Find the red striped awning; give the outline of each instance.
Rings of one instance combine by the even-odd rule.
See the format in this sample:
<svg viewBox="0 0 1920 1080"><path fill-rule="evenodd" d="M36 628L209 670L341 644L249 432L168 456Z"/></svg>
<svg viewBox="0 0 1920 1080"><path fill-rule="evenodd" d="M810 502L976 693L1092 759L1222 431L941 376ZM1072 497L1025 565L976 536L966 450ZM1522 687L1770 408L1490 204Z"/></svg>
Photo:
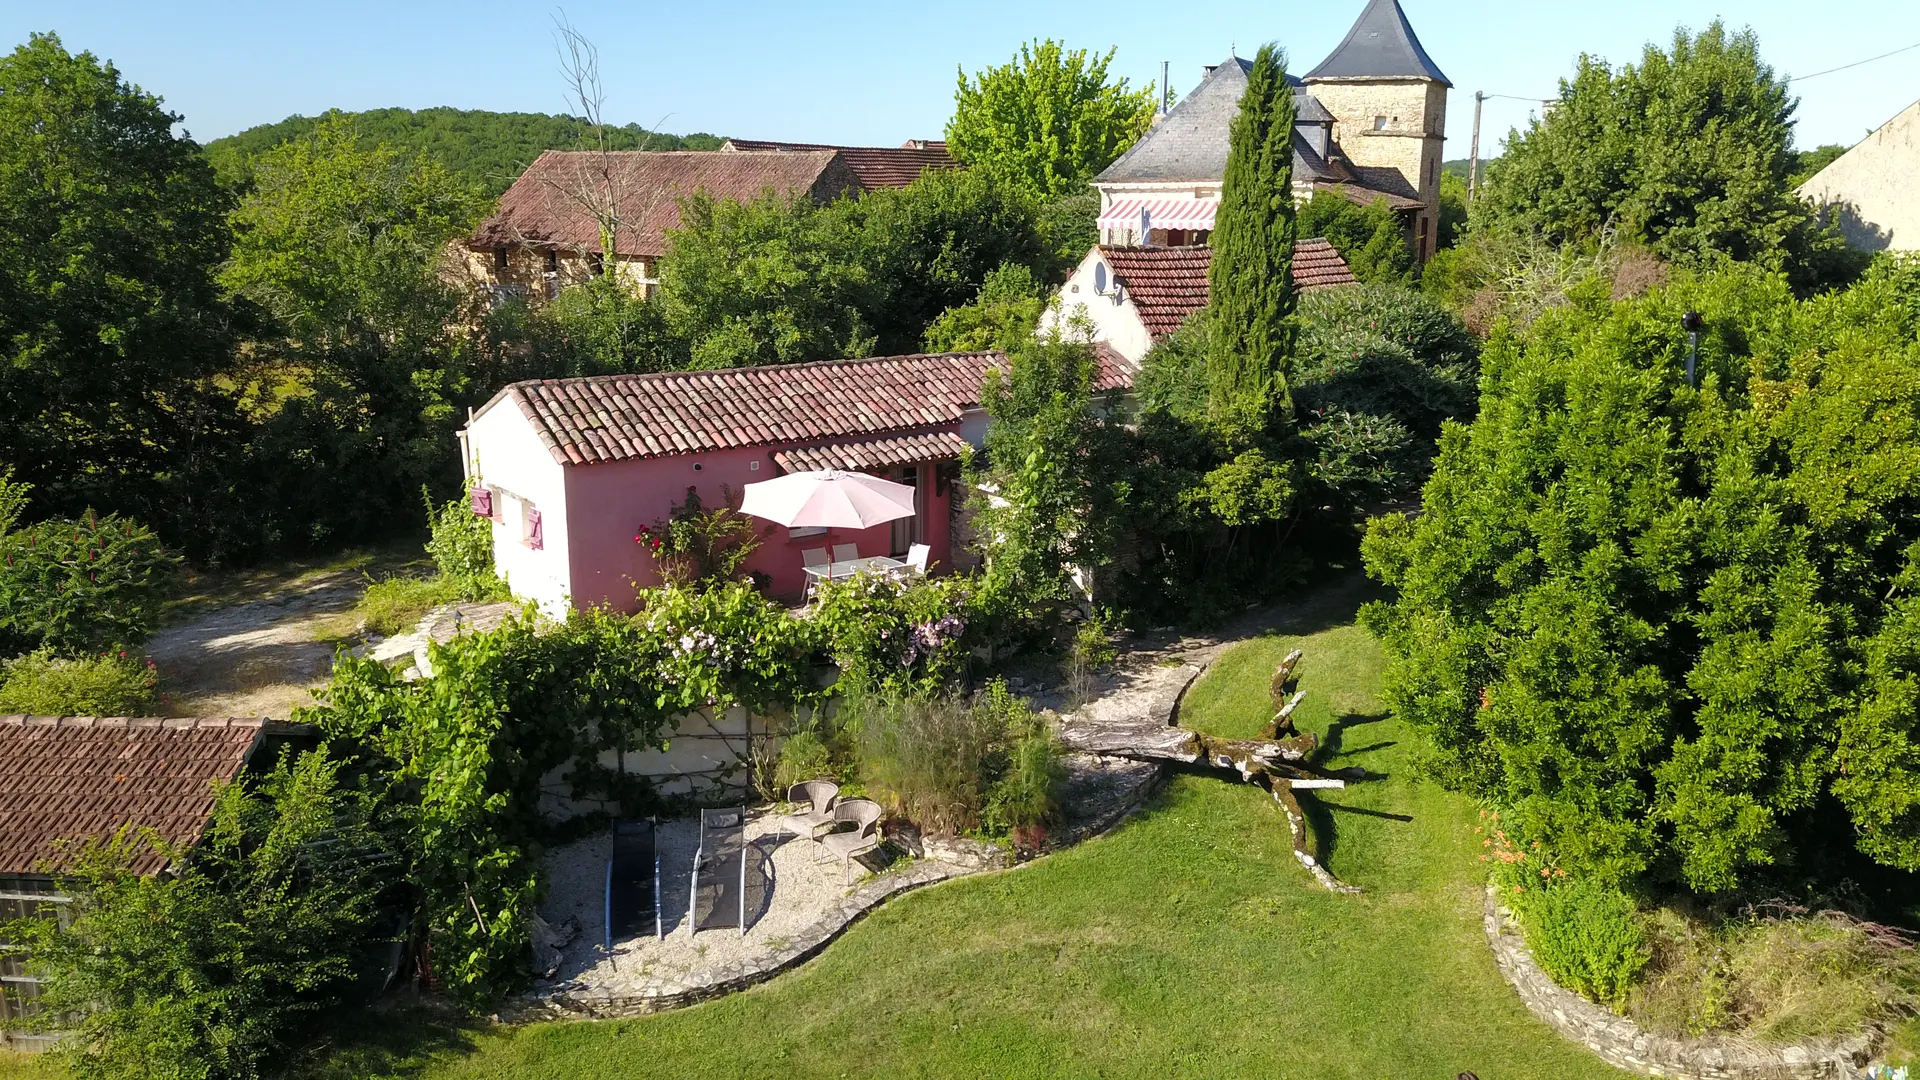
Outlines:
<svg viewBox="0 0 1920 1080"><path fill-rule="evenodd" d="M1098 228L1125 228L1137 230L1142 238L1152 229L1211 230L1219 203L1217 199L1119 199L1100 214Z"/></svg>

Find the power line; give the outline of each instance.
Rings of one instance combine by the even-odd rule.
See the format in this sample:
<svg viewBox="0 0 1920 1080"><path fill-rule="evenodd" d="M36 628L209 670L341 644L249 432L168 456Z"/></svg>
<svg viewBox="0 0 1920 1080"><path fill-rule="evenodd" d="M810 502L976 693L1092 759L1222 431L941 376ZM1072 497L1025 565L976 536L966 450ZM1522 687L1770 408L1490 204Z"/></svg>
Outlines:
<svg viewBox="0 0 1920 1080"><path fill-rule="evenodd" d="M1905 47L1862 60L1806 75L1789 78L1788 82L1798 82L1860 66L1916 49L1920 47L1920 42Z"/></svg>

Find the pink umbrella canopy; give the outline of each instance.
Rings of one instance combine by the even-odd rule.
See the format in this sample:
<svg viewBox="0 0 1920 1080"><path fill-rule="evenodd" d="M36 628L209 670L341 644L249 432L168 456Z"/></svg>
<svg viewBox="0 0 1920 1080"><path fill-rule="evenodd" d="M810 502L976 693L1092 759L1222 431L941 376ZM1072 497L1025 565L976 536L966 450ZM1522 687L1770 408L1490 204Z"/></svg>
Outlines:
<svg viewBox="0 0 1920 1080"><path fill-rule="evenodd" d="M740 512L791 527L812 527L862 529L915 514L915 488L863 473L834 470L795 472L771 480L745 485Z"/></svg>

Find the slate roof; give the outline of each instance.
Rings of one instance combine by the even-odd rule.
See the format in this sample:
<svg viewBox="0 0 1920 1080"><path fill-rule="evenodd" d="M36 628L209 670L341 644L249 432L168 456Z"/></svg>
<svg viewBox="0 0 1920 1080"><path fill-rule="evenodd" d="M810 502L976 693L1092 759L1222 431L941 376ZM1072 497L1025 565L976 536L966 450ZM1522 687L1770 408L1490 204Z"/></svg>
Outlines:
<svg viewBox="0 0 1920 1080"><path fill-rule="evenodd" d="M728 151L793 152L820 151L837 151L867 190L904 187L929 169L955 169L960 167L942 141L914 140L901 147L855 147L728 138L721 148Z"/></svg>
<svg viewBox="0 0 1920 1080"><path fill-rule="evenodd" d="M1125 284L1128 295L1148 333L1156 339L1171 333L1209 300L1208 274L1211 258L1211 248L1160 248L1101 246L1099 250L1117 278ZM1355 283L1351 270L1331 242L1316 238L1297 241L1292 265L1295 288L1302 292Z"/></svg>
<svg viewBox="0 0 1920 1080"><path fill-rule="evenodd" d="M1305 79L1406 77L1431 79L1450 87L1451 83L1424 50L1397 0L1370 0L1345 39L1332 53L1307 75Z"/></svg>
<svg viewBox="0 0 1920 1080"><path fill-rule="evenodd" d="M618 254L653 257L664 253L666 231L680 225L680 200L703 190L715 199L752 200L769 191L784 198L803 194L822 202L861 187L859 178L837 151L767 152L701 151L621 151L603 155L597 152L546 150L501 197L498 211L483 222L467 242L475 250L524 245L545 249L599 251L601 244L596 219L571 191L618 189L624 223L615 241ZM604 160L611 163L611 179L602 175Z"/></svg>
<svg viewBox="0 0 1920 1080"><path fill-rule="evenodd" d="M565 466L644 459L741 447L776 446L887 435L958 423L965 411L980 404L986 371L1005 364L1005 355L995 352L910 355L729 369L606 376L519 382L504 388L480 413L507 399L519 409L557 462ZM1104 364L1096 371L1096 390L1128 388L1138 368L1124 361L1119 365Z"/></svg>
<svg viewBox="0 0 1920 1080"><path fill-rule="evenodd" d="M1224 177L1231 125L1245 91L1251 61L1234 57L1208 71L1199 86L1178 102L1138 142L1094 179L1096 183L1153 180L1219 180ZM1334 118L1304 89L1299 80L1290 76L1299 123L1331 123ZM1310 176L1312 167L1301 157L1308 144L1297 131L1294 138L1295 172Z"/></svg>
<svg viewBox="0 0 1920 1080"><path fill-rule="evenodd" d="M1096 183L1200 181L1220 182L1224 177L1230 144L1230 129L1245 90L1250 61L1232 57L1209 72L1199 87L1182 100L1130 149L1094 179ZM1342 194L1364 204L1384 195L1399 210L1425 205L1394 189L1407 186L1394 170L1378 170L1392 176L1358 176L1342 160L1323 158L1301 129L1320 123L1332 124L1334 118L1297 78L1287 77L1295 87L1294 102L1299 117L1292 139L1294 177L1297 182L1308 182L1316 188L1344 186Z"/></svg>
<svg viewBox="0 0 1920 1080"><path fill-rule="evenodd" d="M0 812L0 874L32 874L63 865L56 841L108 836L125 824L154 828L168 842L185 848L198 840L214 806L213 784L236 777L264 733L266 721L255 719L142 719L0 715ZM163 859L148 851L137 858L132 868L143 875L162 869Z"/></svg>
<svg viewBox="0 0 1920 1080"><path fill-rule="evenodd" d="M938 432L910 434L877 439L779 451L773 454L774 461L786 472L838 469L859 471L960 458L969 447L957 432L944 430Z"/></svg>

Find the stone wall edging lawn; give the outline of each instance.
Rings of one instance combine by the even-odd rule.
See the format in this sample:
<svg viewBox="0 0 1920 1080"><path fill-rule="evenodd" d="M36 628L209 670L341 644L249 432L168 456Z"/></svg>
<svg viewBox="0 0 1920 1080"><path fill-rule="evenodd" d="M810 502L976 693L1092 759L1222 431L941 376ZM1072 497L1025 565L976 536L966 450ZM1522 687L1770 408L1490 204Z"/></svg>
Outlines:
<svg viewBox="0 0 1920 1080"><path fill-rule="evenodd" d="M1658 1035L1554 982L1534 960L1509 910L1499 904L1495 888L1487 887L1483 916L1485 933L1501 973L1531 1011L1571 1041L1584 1045L1608 1063L1641 1075L1688 1080L1845 1080L1860 1076L1878 1042L1877 1032L1865 1031L1844 1038L1781 1046L1767 1046L1725 1038L1694 1038Z"/></svg>

